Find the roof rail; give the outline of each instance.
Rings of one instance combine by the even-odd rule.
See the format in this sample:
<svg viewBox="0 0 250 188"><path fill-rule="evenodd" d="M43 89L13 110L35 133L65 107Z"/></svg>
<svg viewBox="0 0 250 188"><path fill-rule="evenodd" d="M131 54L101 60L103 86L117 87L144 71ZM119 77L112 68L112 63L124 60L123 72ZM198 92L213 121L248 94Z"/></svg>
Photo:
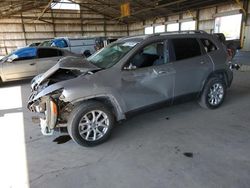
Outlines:
<svg viewBox="0 0 250 188"><path fill-rule="evenodd" d="M168 32L160 33L160 35L171 34L209 34L205 31L201 30L187 30L185 31L176 31Z"/></svg>
<svg viewBox="0 0 250 188"><path fill-rule="evenodd" d="M119 37L117 41L123 40L126 39L134 38L141 37L145 37L144 33L143 35L139 35L129 36L125 36L120 38Z"/></svg>
<svg viewBox="0 0 250 188"><path fill-rule="evenodd" d="M166 32L160 33L150 34L146 34L131 36L127 36L117 39L119 40L117 41L127 39L127 38L131 38L135 37L133 38L141 37L145 39L148 38L156 36L168 35L175 34L209 34L205 31L201 30L187 30L185 31L178 31Z"/></svg>

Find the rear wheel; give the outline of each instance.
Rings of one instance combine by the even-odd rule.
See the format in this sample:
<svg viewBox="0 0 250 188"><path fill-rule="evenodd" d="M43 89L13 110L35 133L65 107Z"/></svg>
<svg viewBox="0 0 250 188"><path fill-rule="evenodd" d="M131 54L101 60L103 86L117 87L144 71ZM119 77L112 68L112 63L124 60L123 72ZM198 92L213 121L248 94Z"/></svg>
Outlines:
<svg viewBox="0 0 250 188"><path fill-rule="evenodd" d="M109 137L111 133L114 123L114 117L112 113L106 106L101 103L93 101L89 101L82 104L78 106L73 110L69 119L68 126L68 131L73 140L78 144L84 146L92 146L100 144L106 141Z"/></svg>
<svg viewBox="0 0 250 188"><path fill-rule="evenodd" d="M223 80L219 78L215 77L213 77L209 79L204 88L201 95L199 102L200 105L205 108L214 109L218 108L223 102L225 98L226 94L226 86Z"/></svg>

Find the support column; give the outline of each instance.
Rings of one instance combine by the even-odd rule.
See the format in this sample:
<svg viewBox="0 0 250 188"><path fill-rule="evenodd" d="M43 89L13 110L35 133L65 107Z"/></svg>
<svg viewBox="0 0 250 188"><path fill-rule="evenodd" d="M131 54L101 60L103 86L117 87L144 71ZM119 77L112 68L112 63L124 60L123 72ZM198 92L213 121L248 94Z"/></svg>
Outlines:
<svg viewBox="0 0 250 188"><path fill-rule="evenodd" d="M22 12L21 14L21 18L22 30L24 35L25 45L25 46L29 45L27 43L27 40L25 28L23 18Z"/></svg>
<svg viewBox="0 0 250 188"><path fill-rule="evenodd" d="M199 30L199 26L200 20L199 21L200 14L200 10L197 10L196 13L196 30Z"/></svg>
<svg viewBox="0 0 250 188"><path fill-rule="evenodd" d="M127 36L129 36L129 24L126 24L127 30Z"/></svg>
<svg viewBox="0 0 250 188"><path fill-rule="evenodd" d="M82 12L83 14L82 9L83 8L80 4L80 14L81 28L81 35L84 36L83 23Z"/></svg>
<svg viewBox="0 0 250 188"><path fill-rule="evenodd" d="M107 34L107 28L106 17L104 15L104 35L106 38Z"/></svg>
<svg viewBox="0 0 250 188"><path fill-rule="evenodd" d="M55 24L54 20L53 9L50 9L51 13L52 24L53 26L53 32L55 38L56 36Z"/></svg>

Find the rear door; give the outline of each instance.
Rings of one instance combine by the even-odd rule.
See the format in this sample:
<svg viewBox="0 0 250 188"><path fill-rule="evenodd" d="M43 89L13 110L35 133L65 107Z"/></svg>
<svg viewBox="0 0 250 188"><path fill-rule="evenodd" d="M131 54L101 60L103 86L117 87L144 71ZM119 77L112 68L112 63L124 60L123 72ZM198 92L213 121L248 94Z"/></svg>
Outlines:
<svg viewBox="0 0 250 188"><path fill-rule="evenodd" d="M203 82L212 71L213 69L213 64L207 54L202 51L201 45L198 39L194 38L177 38L175 39L171 39L169 42L170 61L173 63L173 66L176 71L175 82L175 86L174 93L175 97L198 92L200 91L202 86Z"/></svg>
<svg viewBox="0 0 250 188"><path fill-rule="evenodd" d="M3 79L6 80L16 80L34 76L37 74L37 70L35 61L37 56L37 52L36 48L32 48L34 47L30 48L26 48L18 50L12 54L13 58L15 56L14 60L11 62L9 62L7 61L2 64L2 69Z"/></svg>
<svg viewBox="0 0 250 188"><path fill-rule="evenodd" d="M39 48L37 52L38 57L37 62L36 60L37 66L38 74L46 72L49 69L57 63L63 56L63 51L62 51L58 49L52 48Z"/></svg>

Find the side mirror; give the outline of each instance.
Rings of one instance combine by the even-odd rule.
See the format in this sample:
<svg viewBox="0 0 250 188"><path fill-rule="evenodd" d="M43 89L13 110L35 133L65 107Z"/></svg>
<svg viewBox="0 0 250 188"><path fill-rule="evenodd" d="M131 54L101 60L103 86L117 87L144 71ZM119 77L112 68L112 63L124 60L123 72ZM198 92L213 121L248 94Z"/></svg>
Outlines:
<svg viewBox="0 0 250 188"><path fill-rule="evenodd" d="M6 61L9 63L12 63L16 58L17 60L18 56L14 54L12 54L12 55L8 57Z"/></svg>
<svg viewBox="0 0 250 188"><path fill-rule="evenodd" d="M135 70L137 68L134 64L133 66L132 63L130 63L123 68L125 70Z"/></svg>
<svg viewBox="0 0 250 188"><path fill-rule="evenodd" d="M13 62L13 59L9 58L7 58L6 62L11 63Z"/></svg>

